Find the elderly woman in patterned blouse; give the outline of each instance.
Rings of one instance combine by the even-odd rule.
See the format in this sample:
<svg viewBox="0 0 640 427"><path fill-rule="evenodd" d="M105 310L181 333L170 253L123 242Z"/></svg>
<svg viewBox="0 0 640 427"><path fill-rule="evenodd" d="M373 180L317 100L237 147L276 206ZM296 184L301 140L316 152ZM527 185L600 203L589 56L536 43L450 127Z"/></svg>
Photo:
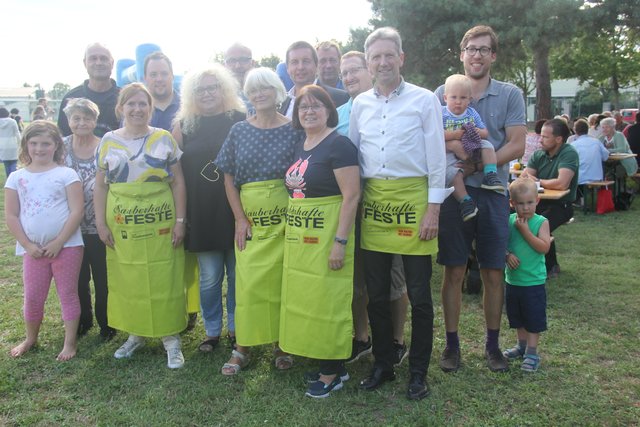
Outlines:
<svg viewBox="0 0 640 427"><path fill-rule="evenodd" d="M224 175L226 192L235 220L236 270L236 311L235 315L237 348L232 351L232 356L222 369L222 375L235 375L249 363L248 346L278 342L283 257L284 249L284 216L288 202L288 195L283 179L285 173L293 159L294 145L303 138L303 133L294 129L287 118L278 112L278 107L286 97L283 84L274 72L266 68L258 68L248 72L243 90L257 113L232 127L215 162ZM293 358L276 347L274 351L276 369L287 369L292 366Z"/></svg>

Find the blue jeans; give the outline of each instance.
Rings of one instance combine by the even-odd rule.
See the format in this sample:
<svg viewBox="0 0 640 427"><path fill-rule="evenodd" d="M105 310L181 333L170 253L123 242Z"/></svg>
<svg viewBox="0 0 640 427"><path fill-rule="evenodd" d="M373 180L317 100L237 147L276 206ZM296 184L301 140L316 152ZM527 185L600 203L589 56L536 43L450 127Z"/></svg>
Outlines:
<svg viewBox="0 0 640 427"><path fill-rule="evenodd" d="M6 174L7 178L12 172L16 171L17 165L17 160L5 160L3 162Z"/></svg>
<svg viewBox="0 0 640 427"><path fill-rule="evenodd" d="M201 252L197 253L199 268L200 300L203 319L206 335L212 337L220 336L222 329L223 312L222 295L222 285L226 268L227 282L227 328L230 333L235 332L235 323L234 319L235 307L235 258L234 249L229 250Z"/></svg>

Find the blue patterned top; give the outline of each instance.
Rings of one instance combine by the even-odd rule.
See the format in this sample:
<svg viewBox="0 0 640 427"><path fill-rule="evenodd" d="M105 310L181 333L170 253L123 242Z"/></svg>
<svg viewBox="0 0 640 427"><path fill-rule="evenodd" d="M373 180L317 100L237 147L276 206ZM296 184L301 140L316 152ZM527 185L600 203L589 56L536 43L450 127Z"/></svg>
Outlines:
<svg viewBox="0 0 640 427"><path fill-rule="evenodd" d="M215 161L219 169L228 174L234 176L234 185L239 188L242 184L277 179L282 179L293 160L294 146L304 139L304 132L294 129L290 123L276 128L268 129L257 128L245 120L234 125L231 129Z"/></svg>

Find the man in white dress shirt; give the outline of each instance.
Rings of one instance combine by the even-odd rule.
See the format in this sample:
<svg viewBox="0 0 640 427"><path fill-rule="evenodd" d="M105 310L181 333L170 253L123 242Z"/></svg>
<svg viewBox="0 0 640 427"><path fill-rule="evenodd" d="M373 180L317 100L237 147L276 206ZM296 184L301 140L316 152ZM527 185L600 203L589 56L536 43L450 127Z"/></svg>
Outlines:
<svg viewBox="0 0 640 427"><path fill-rule="evenodd" d="M440 206L447 194L445 187L445 146L440 103L432 92L404 81L400 73L404 58L401 39L396 29L386 27L375 30L365 41L365 54L369 71L376 81L374 88L358 96L353 102L349 130L350 138L359 148L362 175L365 181L363 196L362 232L361 241L369 301L368 310L373 338L374 367L370 375L359 386L365 390L374 390L384 383L395 379L393 333L389 301L391 262L394 254L401 254L406 276L406 284L412 309L412 334L409 361L410 376L407 397L415 400L425 398L429 392L426 379L432 347L433 311L430 286L431 272L431 255L436 253Z"/></svg>

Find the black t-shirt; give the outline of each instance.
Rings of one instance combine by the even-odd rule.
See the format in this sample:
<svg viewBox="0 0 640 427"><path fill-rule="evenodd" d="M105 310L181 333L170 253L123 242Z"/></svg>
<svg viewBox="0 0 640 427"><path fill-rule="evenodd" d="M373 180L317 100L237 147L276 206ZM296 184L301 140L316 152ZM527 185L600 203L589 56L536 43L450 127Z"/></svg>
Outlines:
<svg viewBox="0 0 640 427"><path fill-rule="evenodd" d="M88 87L89 80L85 80L83 84L70 90L64 97L61 103L58 119L58 126L63 136L67 136L72 133L68 123L68 119L63 111L70 99L77 98L85 98L90 100L98 105L100 112L94 134L100 138L110 131L120 128L120 122L117 117L115 111L120 89L116 84L115 80L111 79L111 88L105 92L95 92Z"/></svg>
<svg viewBox="0 0 640 427"><path fill-rule="evenodd" d="M298 198L313 198L340 195L341 192L335 177L334 170L345 167L358 165L358 156L357 149L348 138L333 131L313 149L305 151L303 142L298 143L295 148L294 162L289 168L285 176L285 182L291 197Z"/></svg>

